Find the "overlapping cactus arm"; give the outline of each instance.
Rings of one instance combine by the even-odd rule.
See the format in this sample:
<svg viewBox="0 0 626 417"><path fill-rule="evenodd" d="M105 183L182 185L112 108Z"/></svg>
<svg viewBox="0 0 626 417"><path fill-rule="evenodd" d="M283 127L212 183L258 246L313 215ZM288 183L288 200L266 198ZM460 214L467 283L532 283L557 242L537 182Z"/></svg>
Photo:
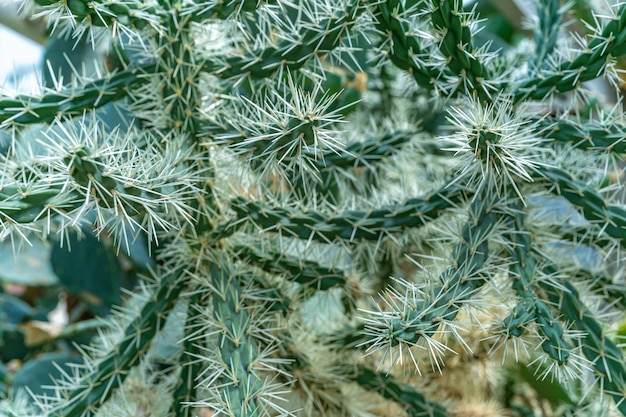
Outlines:
<svg viewBox="0 0 626 417"><path fill-rule="evenodd" d="M611 14L604 24L584 47L583 52L565 62L556 65L543 71L533 79L522 81L516 88L516 99L529 98L540 100L545 98L552 94L570 91L578 87L582 83L597 78L605 73L610 58L620 56L626 53L626 10L623 5L618 8L610 9Z"/></svg>
<svg viewBox="0 0 626 417"><path fill-rule="evenodd" d="M0 415L73 417L113 415L266 417L281 416L529 416L542 408L591 415L601 407L607 416L626 415L624 349L609 336L617 320L623 319L625 300L622 248L626 245L626 210L619 194L626 127L619 106L606 106L581 84L604 75L615 80L613 57L626 53L626 6L608 6L592 35L577 48L564 42L566 11L556 0L539 4L535 38L504 46L501 54L481 38L480 4L470 10L459 0L350 0L258 1L240 0L68 1L34 0L55 30L89 40L102 51L104 64L96 78L82 74L37 96L0 95L0 139L11 136L0 158L0 240L20 244L40 237L51 240L88 227L98 237L115 240L121 253L144 239L151 245L154 273L120 311L119 325L75 376L61 379L52 397L36 396L20 409L19 395L0 400ZM543 379L559 385L582 404L555 404L537 392L537 411L518 406L520 396ZM527 388L512 391L501 387L514 359L536 371ZM102 120L104 108L123 102L126 122L113 129ZM137 383L146 391L164 392L161 408L136 398ZM563 247L575 254L583 250L594 262L558 254ZM547 215L553 202L567 208ZM590 388L590 374L599 381L599 389Z"/></svg>
<svg viewBox="0 0 626 417"><path fill-rule="evenodd" d="M563 290L549 282L539 282L538 286L546 302L550 303L559 310L563 318L586 336L579 347L588 361L588 367L593 367L596 377L601 381L600 385L605 392L614 398L618 408L622 413L626 413L626 405L624 401L626 389L626 368L622 351L603 327L598 318L583 302L579 291L574 284L564 277L559 277L558 267L549 260L543 268L545 273L553 277ZM533 251L530 258L543 259L544 255ZM554 328L554 324L547 328Z"/></svg>
<svg viewBox="0 0 626 417"><path fill-rule="evenodd" d="M564 277L556 265L533 247L532 235L524 221L525 217L521 208L512 214L510 240L512 244L512 261L511 270L512 286L518 298L517 303L510 315L503 320L503 329L507 337L518 337L531 329L539 335L541 346L551 364L545 366L543 372L556 374L560 378L575 377L593 368L603 390L615 399L618 408L624 413L624 359L622 353L581 299L575 284L589 286L586 280L575 281ZM572 332L572 326L586 335L584 339ZM584 277L584 273L577 276Z"/></svg>
<svg viewBox="0 0 626 417"><path fill-rule="evenodd" d="M59 2L55 0L39 0L36 4L43 6L44 10L53 11L59 11L57 19L68 19L74 24L82 24L106 27L114 31L127 28L129 29L134 28L140 29L148 25L158 25L159 21L157 14L159 9L151 5L147 5L138 1L120 1L106 2L102 1L90 2L79 0L75 0L68 2Z"/></svg>
<svg viewBox="0 0 626 417"><path fill-rule="evenodd" d="M386 157L402 149L402 145L409 142L412 136L411 132L406 132L398 131L378 137L371 137L362 142L348 143L340 153L329 153L316 162L319 170L338 168L357 168L370 166L376 162L382 161Z"/></svg>
<svg viewBox="0 0 626 417"><path fill-rule="evenodd" d="M283 38L277 40L267 39L271 42L265 47L258 49L245 50L241 56L218 56L209 58L203 67L204 71L212 73L226 79L244 76L259 79L270 77L287 69L294 70L302 68L310 61L320 60L342 44L349 35L349 30L355 23L358 17L364 10L364 5L358 0L338 1L336 5L331 2L324 2L315 6L304 3L295 8L294 12L301 16L301 20L296 22L297 26L288 28L282 34ZM290 13L289 8L285 3L282 13ZM324 72L323 66L318 62L318 70ZM279 25L281 21L275 20L272 24ZM265 37L269 34L260 34Z"/></svg>
<svg viewBox="0 0 626 417"><path fill-rule="evenodd" d="M561 169L557 168L547 168L542 172L552 185L553 192L563 196L574 206L580 209L588 221L601 225L601 229L609 236L616 239L623 240L626 232L626 210L623 205L615 204L611 204L594 189L581 182L574 179L572 175Z"/></svg>
<svg viewBox="0 0 626 417"><path fill-rule="evenodd" d="M461 233L460 241L452 251L452 265L441 274L436 281L438 284L424 291L409 282L405 283L405 292L391 289L385 301L393 310L371 311L365 318L365 339L361 344L371 352L381 350L383 363L389 362L393 365L409 360L418 369L421 361L414 348L418 347L428 355L433 367L440 369L443 356L448 347L439 340L440 332L451 333L450 337L460 337L453 324L460 308L486 283L485 268L490 255L489 238L498 225L496 201L493 194L486 193L476 197L469 210L469 217Z"/></svg>
<svg viewBox="0 0 626 417"><path fill-rule="evenodd" d="M201 292L195 292L189 301L185 328L188 329L187 336L184 341L180 359L181 367L176 386L172 396L173 400L170 407L170 414L176 416L187 417L191 417L193 412L192 408L185 405L196 400L196 376L199 375L203 368L202 362L198 359L201 353L200 349L191 336L199 328L202 326L202 313L198 311L197 306L202 304L202 298L206 295Z"/></svg>
<svg viewBox="0 0 626 417"><path fill-rule="evenodd" d="M329 268L312 261L308 261L285 254L274 253L267 250L263 251L248 247L242 246L234 249L238 257L270 273L282 273L290 275L289 279L304 285L311 286L321 291L337 286L346 286L347 278L344 272L336 268Z"/></svg>
<svg viewBox="0 0 626 417"><path fill-rule="evenodd" d="M229 0L224 2L212 1L201 3L194 3L186 4L183 10L185 14L192 14L194 20L203 20L209 18L218 18L225 19L242 13L255 11L259 5L259 1L251 0L242 1L234 0Z"/></svg>
<svg viewBox="0 0 626 417"><path fill-rule="evenodd" d="M506 334L515 337L521 336L530 326L533 322L537 324L537 331L545 341L541 345L544 352L559 366L555 369L566 370L574 359L570 359L570 348L564 338L564 332L563 325L559 323L546 303L537 295L538 287L537 279L538 269L537 263L533 257L527 255L532 251L530 233L525 229L523 212L521 209L513 218L511 227L514 231L509 235L512 246L511 258L513 262L511 269L512 287L519 300L512 313L503 320L503 326ZM581 371L575 368L572 372Z"/></svg>
<svg viewBox="0 0 626 417"><path fill-rule="evenodd" d="M606 333L599 322L581 301L579 293L572 284L565 281L563 284L567 291L557 295L551 288L547 290L550 298L554 302L558 300L561 309L566 317L575 324L576 328L585 333L589 339L583 346L583 351L588 360L592 362L595 371L598 377L602 382L603 390L613 397L622 414L626 413L626 367L623 352Z"/></svg>

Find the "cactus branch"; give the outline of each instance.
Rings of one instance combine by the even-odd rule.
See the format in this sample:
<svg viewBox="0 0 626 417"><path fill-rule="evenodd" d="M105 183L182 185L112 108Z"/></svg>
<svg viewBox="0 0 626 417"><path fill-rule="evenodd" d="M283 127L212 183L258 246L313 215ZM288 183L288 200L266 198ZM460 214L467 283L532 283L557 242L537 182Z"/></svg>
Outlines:
<svg viewBox="0 0 626 417"><path fill-rule="evenodd" d="M548 119L542 120L538 126L544 137L554 140L556 142L568 144L577 149L605 151L618 155L626 152L626 126L622 123L618 121L607 120L595 121L585 121L562 117L555 119Z"/></svg>
<svg viewBox="0 0 626 417"><path fill-rule="evenodd" d="M150 346L150 342L163 325L168 314L174 306L179 295L185 286L185 273L179 270L164 272L157 282L157 287L151 297L147 301L137 316L126 327L121 341L116 348L98 360L90 371L81 377L77 388L72 389L66 396L64 401L57 404L51 411L51 417L82 417L88 415L109 398L114 390L122 384L126 378L130 369L137 365Z"/></svg>
<svg viewBox="0 0 626 417"><path fill-rule="evenodd" d="M541 100L553 94L566 92L574 89L584 82L600 77L605 71L607 63L612 57L618 57L626 53L626 5L620 5L602 29L586 45L583 52L572 59L559 65L555 68L543 71L539 75L521 82L515 90L515 100L530 99Z"/></svg>
<svg viewBox="0 0 626 417"><path fill-rule="evenodd" d="M367 389L378 393L386 398L396 402L401 405L410 417L447 417L448 415L443 406L435 402L426 400L424 396L417 391L410 385L396 381L391 375L384 375L362 366L359 366L351 379Z"/></svg>
<svg viewBox="0 0 626 417"><path fill-rule="evenodd" d="M615 239L622 240L626 237L626 210L621 205L608 203L596 190L580 181L576 180L571 174L559 168L552 167L543 169L541 175L550 182L552 186L551 190L556 194L564 197L577 208L581 209L583 214L588 221L601 223L604 232Z"/></svg>
<svg viewBox="0 0 626 417"><path fill-rule="evenodd" d="M492 95L497 89L492 83L490 72L483 57L476 51L473 45L472 36L470 25L471 16L462 11L462 1L456 0L432 0L432 6L430 10L430 18L433 26L440 34L439 46L440 50L447 59L447 68L460 78L460 84L468 96L478 95L478 99L491 101Z"/></svg>
<svg viewBox="0 0 626 417"><path fill-rule="evenodd" d="M607 334L592 312L586 307L574 285L565 279L561 279L559 283L564 287L565 291L559 291L554 287L546 284L541 285L551 302L557 305L566 318L579 330L587 334L583 348L583 352L587 358L593 365L596 375L601 381L601 386L604 392L613 397L618 408L622 414L626 415L626 367L624 357L621 350ZM558 270L554 264L550 264L545 267L547 273L554 275ZM533 256L542 256L534 252Z"/></svg>
<svg viewBox="0 0 626 417"><path fill-rule="evenodd" d="M452 255L452 266L445 270L437 280L441 283L425 294L411 283L405 283L406 295L395 289L389 289L388 302L394 310L390 312L363 311L368 315L364 316L366 341L361 343L371 352L383 350L383 360L389 360L393 364L401 362L404 355L408 355L418 371L419 362L411 348L421 340L425 343L424 349L430 357L432 366L441 372L441 357L444 351L450 350L435 339L442 323L452 322L465 300L471 299L486 282L487 278L483 270L489 256L489 237L499 223L494 203L494 198L488 192L471 202L468 221L463 227L460 241L454 248ZM392 349L399 345L399 351L394 363Z"/></svg>
<svg viewBox="0 0 626 417"><path fill-rule="evenodd" d="M129 69L105 76L101 79L86 82L76 86L64 87L56 91L47 92L39 97L33 97L22 95L11 98L0 98L0 127L5 127L11 124L21 124L50 123L59 118L83 115L85 111L90 111L127 96L129 88L142 83L140 73L153 71L154 66L148 64L142 67Z"/></svg>
<svg viewBox="0 0 626 417"><path fill-rule="evenodd" d="M384 235L423 225L442 214L444 210L454 207L465 197L464 189L458 186L443 187L423 198L413 198L403 204L367 212L357 211L348 211L339 216L333 215L329 216L311 211L301 212L296 209L274 206L258 201L248 201L243 198L238 198L233 201L231 206L237 215L238 220L230 225L230 229L237 227L242 220L250 222L262 230L294 236L307 240L315 240L323 242L331 242L337 239L352 241L359 240L377 241Z"/></svg>
<svg viewBox="0 0 626 417"><path fill-rule="evenodd" d="M386 38L384 48L388 42L388 58L397 67L408 72L415 80L419 86L431 90L438 88L437 80L441 77L442 71L427 65L426 55L428 51L421 47L418 35L413 33L408 23L404 21L402 17L412 15L415 11L413 6L407 9L404 2L400 0L379 1L376 6L377 30Z"/></svg>
<svg viewBox="0 0 626 417"><path fill-rule="evenodd" d="M274 45L249 51L241 57L210 57L203 66L203 71L215 74L222 78L227 79L244 76L259 79L270 77L280 71L288 69L293 71L303 67L312 59L320 59L334 50L343 42L348 30L354 25L357 18L365 9L359 0L350 0L345 2L345 10L322 18L311 25L305 25L297 34L295 38L282 39Z"/></svg>
<svg viewBox="0 0 626 417"><path fill-rule="evenodd" d="M537 285L533 282L538 271L538 267L533 257L528 255L532 251L530 233L525 232L523 212L519 211L513 216L513 232L508 235L513 247L511 258L514 262L510 268L510 276L512 280L512 287L519 298L516 311L504 320L507 334L518 338L532 319L537 323L539 333L544 339L542 349L555 361L561 366L567 363L570 356L569 348L563 337L563 329L552 313L550 309L536 294Z"/></svg>

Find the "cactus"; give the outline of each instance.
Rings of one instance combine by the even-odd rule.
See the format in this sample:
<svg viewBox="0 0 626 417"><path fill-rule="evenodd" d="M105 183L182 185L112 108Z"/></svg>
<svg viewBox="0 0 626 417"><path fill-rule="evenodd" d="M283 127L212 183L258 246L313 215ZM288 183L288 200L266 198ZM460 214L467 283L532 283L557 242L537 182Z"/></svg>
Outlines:
<svg viewBox="0 0 626 417"><path fill-rule="evenodd" d="M587 37L565 36L566 9L555 0L538 1L534 37L497 49L478 34L485 25L477 8L468 11L460 0L150 1L23 0L22 13L46 17L53 33L84 41L99 51L102 61L93 74L76 70L65 80L49 66L50 84L37 96L1 94L0 129L12 138L0 171L0 238L18 248L36 239L69 241L75 232L113 241L117 253L132 256L137 243L145 245L152 263L137 286L102 326L101 334L80 350L84 361L59 377L46 395L9 389L0 405L0 415L74 417L105 415L204 416L447 416L536 415L549 408L551 415L626 415L626 367L619 329L626 305L622 250L626 235L626 209L620 195L625 124L621 106L606 104L584 83L598 78L619 86L617 58L626 54L626 5L618 4L588 9ZM548 384L550 393L535 387L541 406L524 405L520 386ZM103 110L122 112L123 120L110 127ZM2 383L10 388L11 372L1 368ZM24 314L0 330L15 329ZM514 379L529 374L525 384Z"/></svg>

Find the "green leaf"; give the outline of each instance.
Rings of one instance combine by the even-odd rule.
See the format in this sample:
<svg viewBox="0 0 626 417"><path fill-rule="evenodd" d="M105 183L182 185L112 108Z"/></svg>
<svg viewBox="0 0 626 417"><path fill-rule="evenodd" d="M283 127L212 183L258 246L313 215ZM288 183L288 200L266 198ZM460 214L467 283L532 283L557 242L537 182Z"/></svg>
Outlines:
<svg viewBox="0 0 626 417"><path fill-rule="evenodd" d="M6 381L11 378L10 377L10 376L7 369L3 363L1 361L0 363L0 382L4 383Z"/></svg>
<svg viewBox="0 0 626 417"><path fill-rule="evenodd" d="M15 256L10 242L4 242L0 244L0 281L20 284L31 287L52 286L58 284L58 278L54 273L49 263L50 255L49 247L43 242L33 240L31 246L25 245L23 249Z"/></svg>
<svg viewBox="0 0 626 417"><path fill-rule="evenodd" d="M136 238L129 242L122 242L122 249L132 263L134 267L142 271L146 271L156 266L155 260L151 257L149 249L148 250L150 244L144 231L138 234ZM131 229L126 231L131 235Z"/></svg>
<svg viewBox="0 0 626 417"><path fill-rule="evenodd" d="M0 323L11 322L9 323L17 324L33 316L34 312L30 305L18 298L7 294L0 294Z"/></svg>
<svg viewBox="0 0 626 417"><path fill-rule="evenodd" d="M26 346L25 339L24 329L20 326L8 323L3 323L0 327L0 361L7 362L16 359L22 360L32 352L32 349Z"/></svg>
<svg viewBox="0 0 626 417"><path fill-rule="evenodd" d="M11 376L9 374L7 369L4 364L0 361L0 399L5 399L8 392L8 388L6 383L10 380Z"/></svg>
<svg viewBox="0 0 626 417"><path fill-rule="evenodd" d="M63 370L71 374L69 363L77 364L82 362L82 358L68 353L61 353L52 352L42 354L37 358L26 362L15 374L12 379L12 387L16 390L22 388L26 388L35 394L50 394L54 391L45 387L53 385L53 381L61 377Z"/></svg>
<svg viewBox="0 0 626 417"><path fill-rule="evenodd" d="M533 371L533 370L524 364L520 364L513 370L517 375L518 377L528 383L536 392L539 396L554 405L565 404L574 405L575 403L569 396L565 389L556 380L552 380L550 377L544 378L540 377L543 373L542 370Z"/></svg>
<svg viewBox="0 0 626 417"><path fill-rule="evenodd" d="M88 233L79 238L76 233L71 233L63 248L59 246L52 247L51 260L52 268L59 278L61 284L88 304L93 313L99 315L104 315L108 314L112 305L121 303L121 295L122 278L119 264L111 248L106 246L94 236Z"/></svg>
<svg viewBox="0 0 626 417"><path fill-rule="evenodd" d="M76 75L74 69L81 71L84 64L89 64L89 60L94 61L94 52L87 40L87 32L78 39L73 38L58 32L52 34L47 43L43 58L43 81L45 86L51 88L55 88L55 81L62 81L63 85L68 85Z"/></svg>

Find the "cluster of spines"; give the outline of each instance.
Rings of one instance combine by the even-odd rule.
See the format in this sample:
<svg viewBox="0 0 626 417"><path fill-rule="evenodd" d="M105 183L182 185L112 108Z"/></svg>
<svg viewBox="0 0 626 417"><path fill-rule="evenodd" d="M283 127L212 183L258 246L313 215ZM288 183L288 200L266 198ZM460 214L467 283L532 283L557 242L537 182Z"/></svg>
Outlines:
<svg viewBox="0 0 626 417"><path fill-rule="evenodd" d="M97 231L112 229L119 244L129 242L143 229L150 238L156 238L157 233L181 226L180 219L191 220L191 208L187 203L193 194L188 182L199 175L182 166L182 161L190 158L189 153L173 152L174 140L163 146L155 144L156 139L131 129L123 134L116 130L107 133L96 121L85 119L76 128L62 127L50 130L46 139L40 140L42 152L36 162L27 147L17 142L10 152L11 159L18 162L2 179L2 217L0 223L5 234L17 232L21 228L46 235L57 229L62 232L83 226L84 216L87 212L95 212ZM132 142L141 136L145 143L140 156L138 144ZM118 147L112 149L112 142Z"/></svg>
<svg viewBox="0 0 626 417"><path fill-rule="evenodd" d="M336 124L342 121L340 109L330 110L339 94L328 95L322 92L323 86L317 81L311 91L304 91L289 74L284 86L277 86L268 93L260 92L250 98L243 96L239 98L240 105L235 108L238 118L227 115L228 120L218 129L207 126L209 131L218 130L216 134L210 137L210 144L225 144L236 154L246 155L253 169L265 172L276 166L284 175L295 170L291 176L303 175L305 171L316 171L319 165L323 165L326 155L339 154L343 149L343 145L337 137ZM258 106L257 102L264 103Z"/></svg>

